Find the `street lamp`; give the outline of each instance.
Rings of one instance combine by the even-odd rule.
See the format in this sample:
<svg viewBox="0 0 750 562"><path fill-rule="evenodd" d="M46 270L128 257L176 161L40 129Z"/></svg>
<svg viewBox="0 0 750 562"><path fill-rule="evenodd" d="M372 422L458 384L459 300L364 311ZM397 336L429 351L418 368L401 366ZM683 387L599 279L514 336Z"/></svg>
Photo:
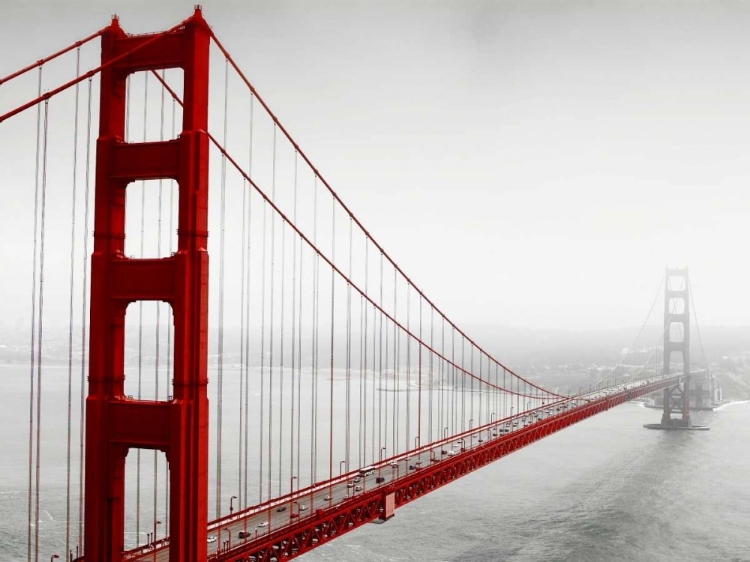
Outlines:
<svg viewBox="0 0 750 562"><path fill-rule="evenodd" d="M291 476L290 481L290 493L294 494L294 480L298 479L297 478L297 476Z"/></svg>
<svg viewBox="0 0 750 562"><path fill-rule="evenodd" d="M55 559L59 559L60 558L58 554L53 554L50 559L50 562L51 562Z"/></svg>
<svg viewBox="0 0 750 562"><path fill-rule="evenodd" d="M415 443L414 447L416 450L419 446L419 441L420 437L418 436L416 436L415 439Z"/></svg>
<svg viewBox="0 0 750 562"><path fill-rule="evenodd" d="M237 499L237 496L232 496L230 499L230 515L232 515L233 511L233 500Z"/></svg>
<svg viewBox="0 0 750 562"><path fill-rule="evenodd" d="M470 431L473 427L473 418L469 420L469 429Z"/></svg>
<svg viewBox="0 0 750 562"><path fill-rule="evenodd" d="M163 521L157 520L154 523L154 529L152 535L152 542L155 543L157 539L156 540L157 534L157 526L163 523L161 522Z"/></svg>
<svg viewBox="0 0 750 562"><path fill-rule="evenodd" d="M342 475L343 471L343 466L347 465L346 464L346 460L342 460L341 462L340 460L340 476Z"/></svg>
<svg viewBox="0 0 750 562"><path fill-rule="evenodd" d="M226 544L227 549L229 549L231 542L231 530L228 528L223 528L222 530L227 532L228 534L228 538Z"/></svg>
<svg viewBox="0 0 750 562"><path fill-rule="evenodd" d="M444 429L444 439L447 439L447 436L449 428L446 426Z"/></svg>

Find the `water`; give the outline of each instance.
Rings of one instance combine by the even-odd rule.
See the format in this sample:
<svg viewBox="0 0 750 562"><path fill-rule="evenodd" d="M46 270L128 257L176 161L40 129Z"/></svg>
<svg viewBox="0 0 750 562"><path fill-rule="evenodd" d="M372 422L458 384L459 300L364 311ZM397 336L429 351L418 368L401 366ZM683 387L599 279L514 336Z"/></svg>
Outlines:
<svg viewBox="0 0 750 562"><path fill-rule="evenodd" d="M370 524L300 558L304 562L334 560L342 562L385 561L478 562L605 562L750 561L750 450L750 402L725 406L721 411L696 413L694 421L712 426L710 432L664 432L644 430L641 424L657 421L661 412L628 403L573 426L511 455L397 511L395 517L385 524Z"/></svg>
<svg viewBox="0 0 750 562"><path fill-rule="evenodd" d="M750 402L725 406L721 411L695 413L694 421L712 426L710 432L660 432L643 429L641 424L657 421L661 412L628 403L542 440L397 511L395 518L385 524L370 524L300 558L308 562L334 560L343 562L380 561L574 561L578 562L639 561L711 561L750 562L750 489L747 485L750 468ZM21 366L1 366L2 390L0 405L0 562L26 560L26 476L28 421L28 372ZM42 487L39 560L45 560L53 553L63 554L65 531L65 436L67 369L49 367L45 376L43 451ZM74 446L73 504L71 511L73 545L77 536L77 451ZM142 455L148 483L151 453ZM146 493L142 503L148 507L153 499ZM72 424L75 432L79 422L74 414ZM79 387L73 385L74 404ZM150 530L150 520L141 527Z"/></svg>

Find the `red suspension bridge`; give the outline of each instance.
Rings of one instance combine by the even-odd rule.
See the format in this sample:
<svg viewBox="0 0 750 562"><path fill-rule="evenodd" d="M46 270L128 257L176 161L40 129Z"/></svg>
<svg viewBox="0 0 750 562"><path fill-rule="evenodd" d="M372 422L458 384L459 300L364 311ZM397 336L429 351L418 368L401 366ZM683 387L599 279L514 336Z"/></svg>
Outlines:
<svg viewBox="0 0 750 562"><path fill-rule="evenodd" d="M26 242L33 261L28 297L31 322L28 368L27 531L23 548L29 561L61 551L64 558L92 561L137 560L279 560L292 558L375 519L389 519L397 508L535 441L633 398L664 390L663 427L690 427L689 286L686 271L667 270L662 340L647 353L631 353L598 384L571 394L549 390L515 373L462 331L419 289L349 209L274 114L197 10L192 16L167 31L146 35L126 35L115 17L107 27L0 80L0 129L5 138L32 139L31 163L3 161L6 182L33 187L34 214L32 235ZM44 328L56 317L66 318L64 376L51 373L50 344ZM40 533L40 515L52 505L65 513L65 536ZM676 371L671 352L683 353ZM50 446L50 439L65 444L64 450Z"/></svg>

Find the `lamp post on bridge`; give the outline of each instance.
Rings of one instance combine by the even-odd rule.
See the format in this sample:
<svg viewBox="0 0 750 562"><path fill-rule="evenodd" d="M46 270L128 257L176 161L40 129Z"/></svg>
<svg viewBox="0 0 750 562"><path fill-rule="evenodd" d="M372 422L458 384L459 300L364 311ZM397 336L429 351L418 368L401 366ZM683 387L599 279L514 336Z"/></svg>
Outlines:
<svg viewBox="0 0 750 562"><path fill-rule="evenodd" d="M231 530L228 528L223 528L222 531L226 531L228 534L228 538L226 542L225 543L225 550L229 550L229 549L231 545Z"/></svg>
<svg viewBox="0 0 750 562"><path fill-rule="evenodd" d="M386 447L381 447L380 451L378 469L378 480L380 480L381 476L382 463L383 459L383 454L386 450Z"/></svg>
<svg viewBox="0 0 750 562"><path fill-rule="evenodd" d="M444 439L447 439L449 427L448 429L447 425L444 429Z"/></svg>
<svg viewBox="0 0 750 562"><path fill-rule="evenodd" d="M341 462L340 460L340 476L342 476L343 472L343 468L346 464L346 460L342 460Z"/></svg>
<svg viewBox="0 0 750 562"><path fill-rule="evenodd" d="M294 495L294 480L298 479L297 478L297 476L291 476L290 481L290 494Z"/></svg>
<svg viewBox="0 0 750 562"><path fill-rule="evenodd" d="M233 513L233 501L238 498L236 497L238 496L232 496L230 499L230 517Z"/></svg>
<svg viewBox="0 0 750 562"><path fill-rule="evenodd" d="M55 559L59 559L60 558L58 554L53 554L52 556L51 554L50 562L51 562Z"/></svg>

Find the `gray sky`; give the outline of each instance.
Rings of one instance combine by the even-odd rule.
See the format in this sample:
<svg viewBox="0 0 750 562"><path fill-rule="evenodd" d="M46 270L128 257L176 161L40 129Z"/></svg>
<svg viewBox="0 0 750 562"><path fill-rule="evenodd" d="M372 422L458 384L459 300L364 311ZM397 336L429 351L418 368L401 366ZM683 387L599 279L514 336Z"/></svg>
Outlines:
<svg viewBox="0 0 750 562"><path fill-rule="evenodd" d="M748 325L750 263L745 254L749 236L750 132L750 4L737 2L204 2L205 17L282 121L348 205L416 283L458 324L582 329L637 325L644 320L665 265L689 265L701 325ZM107 24L115 11L128 32L147 32L169 27L192 13L192 2L79 1L35 2L4 1L0 20L1 74L5 74ZM22 235L18 210L29 208L8 183L0 182L0 226L5 241ZM0 124L0 164L5 168L17 142L5 134ZM8 295L24 286L24 277L2 281ZM0 250L5 271L14 253L7 248ZM7 296L2 309L13 309Z"/></svg>

